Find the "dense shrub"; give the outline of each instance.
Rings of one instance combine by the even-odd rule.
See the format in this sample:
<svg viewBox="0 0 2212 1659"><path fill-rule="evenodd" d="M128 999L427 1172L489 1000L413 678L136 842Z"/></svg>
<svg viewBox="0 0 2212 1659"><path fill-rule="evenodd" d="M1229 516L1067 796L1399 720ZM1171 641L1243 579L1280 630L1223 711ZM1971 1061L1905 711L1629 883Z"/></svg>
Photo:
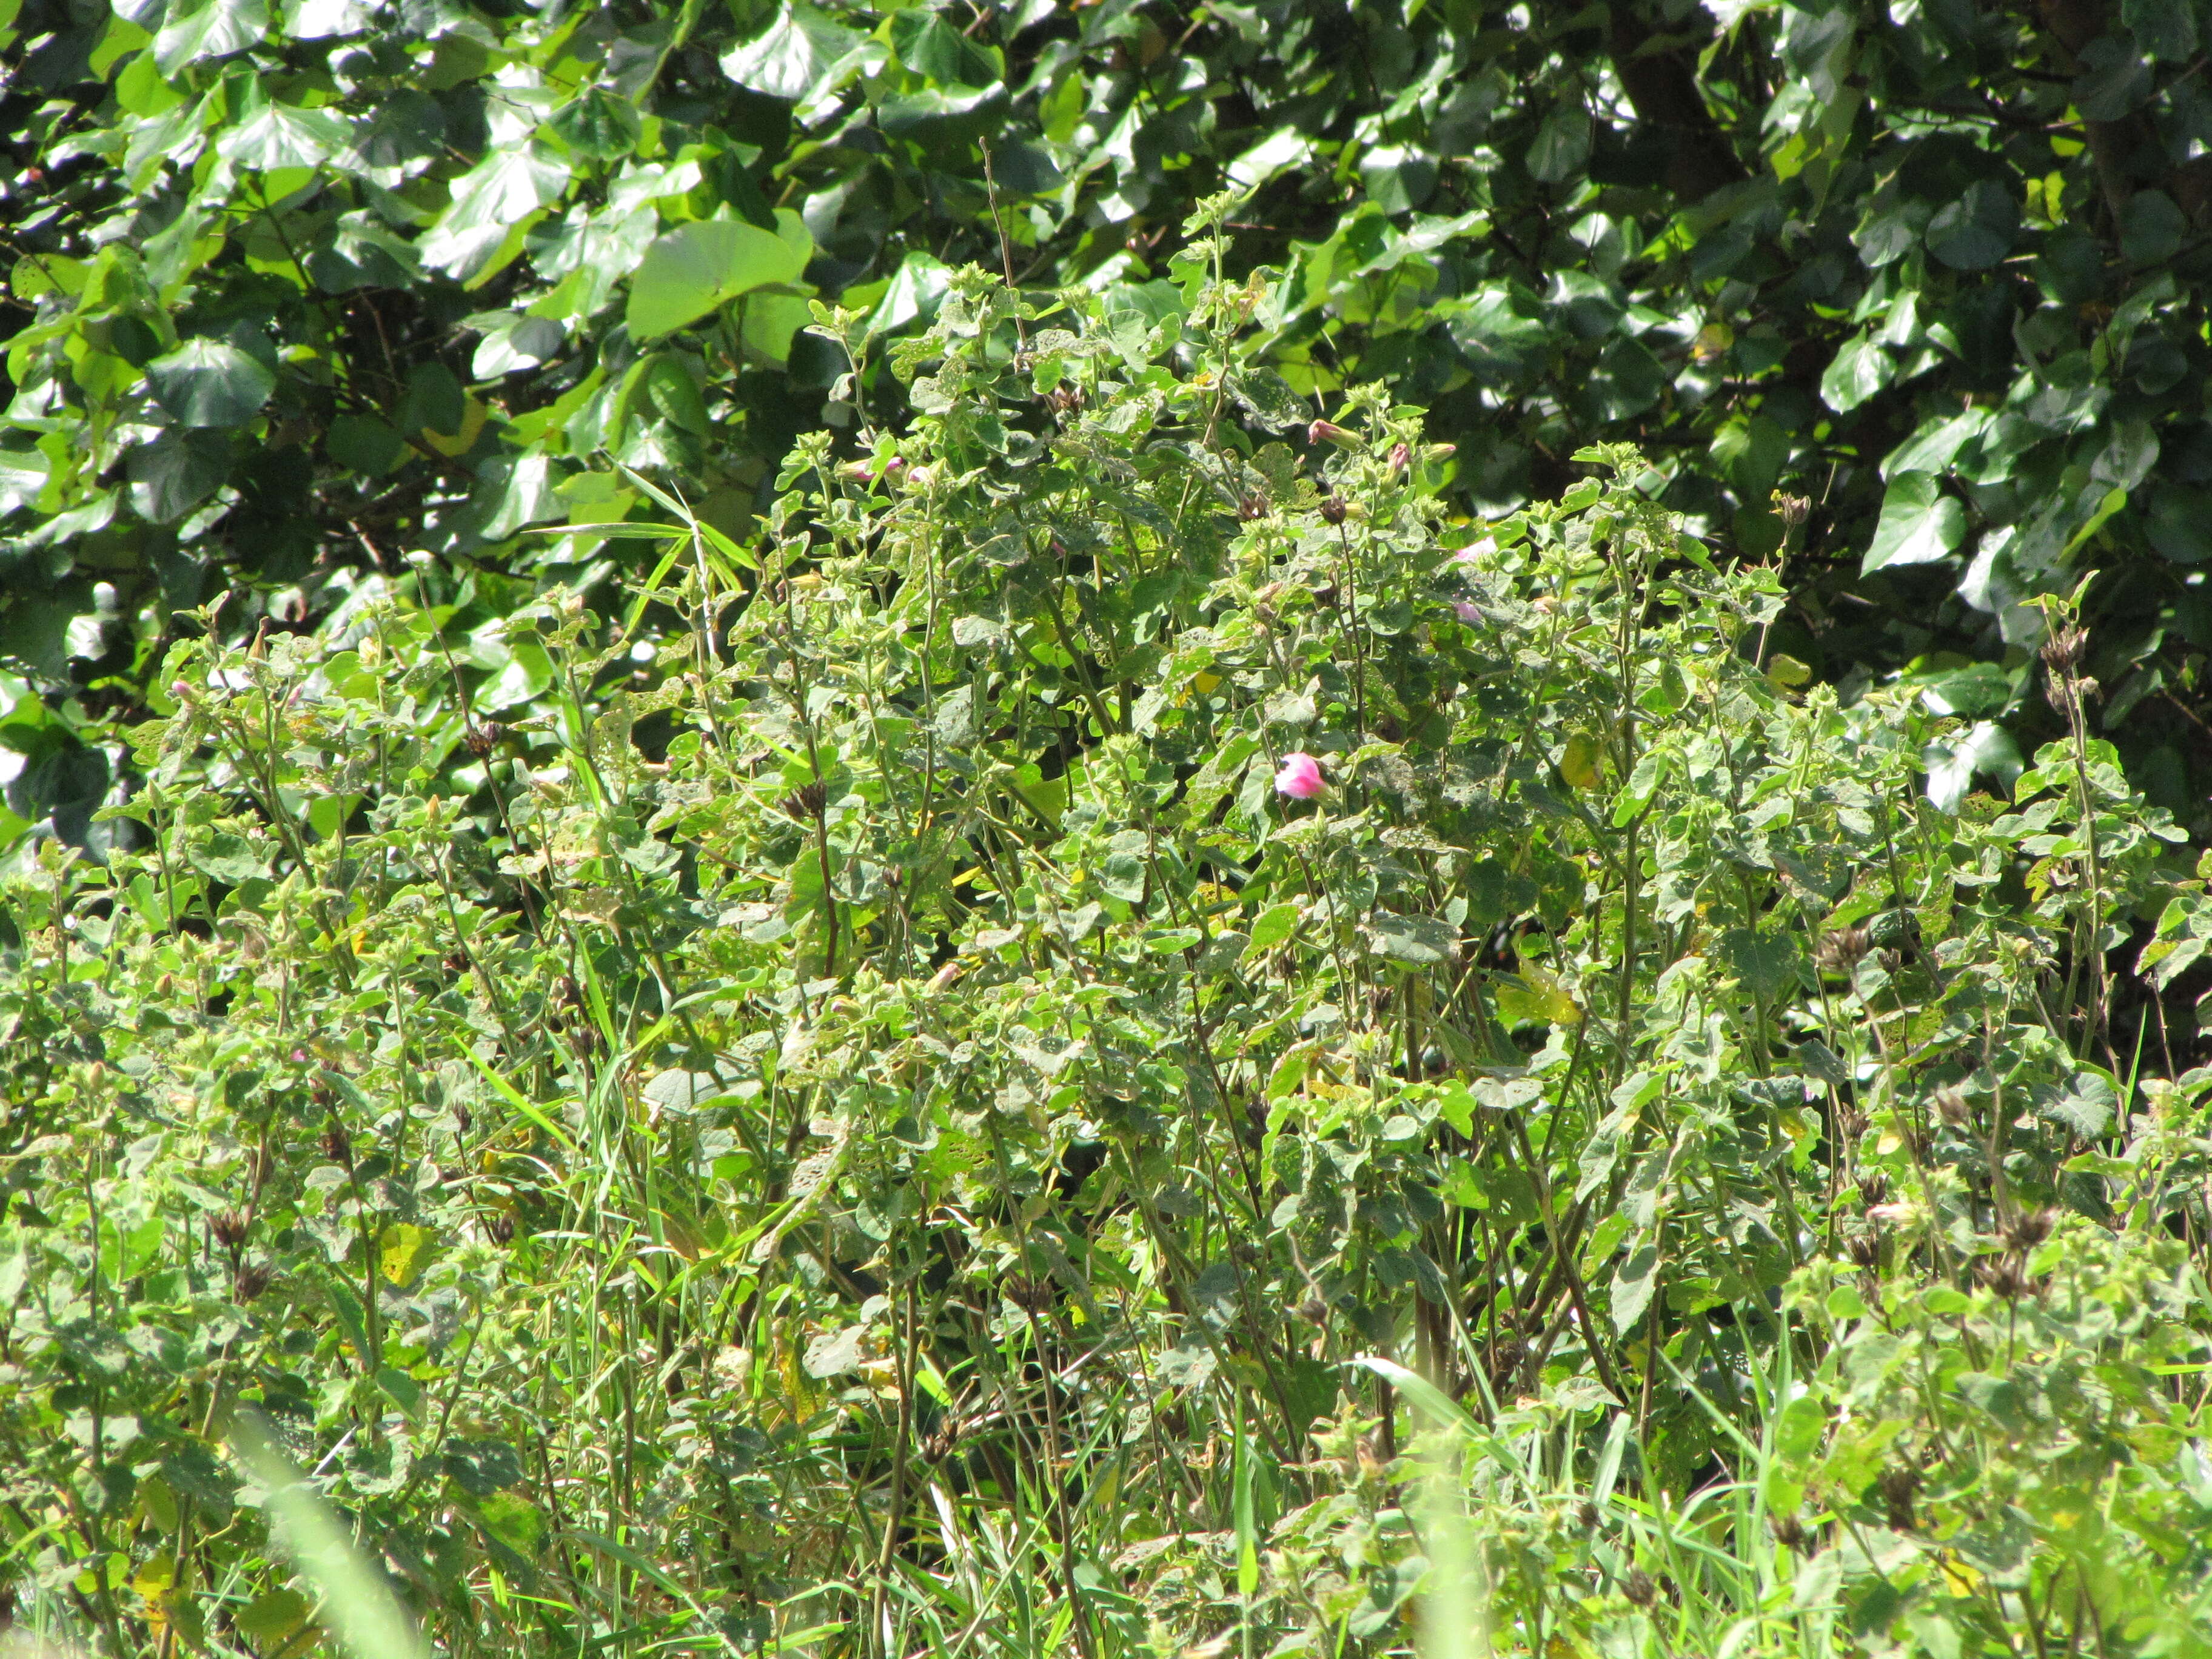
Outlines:
<svg viewBox="0 0 2212 1659"><path fill-rule="evenodd" d="M2205 1090L2134 976L2131 931L2172 970L2202 944L2179 836L2081 723L2078 637L2058 612L2045 672L2067 733L2015 777L1977 777L1968 686L1872 686L1848 704L1772 645L1776 572L1717 556L1657 504L1634 451L1590 449L1565 497L1486 524L1452 516L1419 416L1370 387L1317 427L1253 355L1255 289L1221 281L1212 203L1162 311L955 276L936 326L894 352L917 416L841 460L821 434L794 449L763 535L740 544L641 474L653 576L608 616L562 590L525 601L462 562L361 580L321 631L228 645L208 613L162 670L164 712L133 734L146 781L104 866L46 842L8 885L1 1519L23 1616L125 1651L305 1651L319 1615L230 1451L235 1425L264 1419L448 1652L1365 1651L1399 1648L1431 1559L1440 1641L1538 1653L2189 1651L2203 1647ZM867 368L861 319L822 311L820 335Z"/></svg>

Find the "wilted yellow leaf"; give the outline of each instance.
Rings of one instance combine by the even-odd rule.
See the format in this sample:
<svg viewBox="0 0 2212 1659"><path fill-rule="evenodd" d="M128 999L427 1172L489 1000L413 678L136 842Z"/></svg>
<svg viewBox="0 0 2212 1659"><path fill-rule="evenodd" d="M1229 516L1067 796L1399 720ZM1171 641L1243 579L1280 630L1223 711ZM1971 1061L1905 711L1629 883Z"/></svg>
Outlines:
<svg viewBox="0 0 2212 1659"><path fill-rule="evenodd" d="M1595 739L1586 733L1577 733L1568 740L1559 763L1560 771L1568 783L1577 789L1589 789L1598 783L1599 748Z"/></svg>
<svg viewBox="0 0 2212 1659"><path fill-rule="evenodd" d="M1778 688L1792 688L1808 684L1811 677L1811 670L1808 665L1789 655L1778 653L1769 662L1766 671L1767 678Z"/></svg>

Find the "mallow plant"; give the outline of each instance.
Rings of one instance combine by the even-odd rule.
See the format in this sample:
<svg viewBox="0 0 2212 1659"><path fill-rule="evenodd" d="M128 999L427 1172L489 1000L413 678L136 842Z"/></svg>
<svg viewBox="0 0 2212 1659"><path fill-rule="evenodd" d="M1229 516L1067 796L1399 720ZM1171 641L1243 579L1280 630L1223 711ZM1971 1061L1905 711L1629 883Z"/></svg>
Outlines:
<svg viewBox="0 0 2212 1659"><path fill-rule="evenodd" d="M2057 593L2042 677L2070 735L2017 764L1940 678L1838 693L1770 645L1783 597L1772 568L1685 535L1634 450L1588 448L1564 497L1491 522L1455 517L1419 412L1354 385L1312 407L1252 358L1270 289L1220 280L1217 202L1170 285L1040 295L961 272L927 333L890 348L908 404L799 441L769 516L741 539L693 514L682 477L606 468L630 515L569 526L595 580L526 595L461 562L359 580L314 634L234 633L214 606L171 656L104 864L40 844L6 873L0 1237L0 1559L17 1622L118 1655L305 1654L357 1628L276 1524L297 1469L403 1620L445 1654L1388 1653L1644 1654L2196 1652L2205 1644L2206 1091L2184 992L2206 933L2190 856L2083 721L2076 593ZM861 319L822 308L814 327L871 384Z"/></svg>

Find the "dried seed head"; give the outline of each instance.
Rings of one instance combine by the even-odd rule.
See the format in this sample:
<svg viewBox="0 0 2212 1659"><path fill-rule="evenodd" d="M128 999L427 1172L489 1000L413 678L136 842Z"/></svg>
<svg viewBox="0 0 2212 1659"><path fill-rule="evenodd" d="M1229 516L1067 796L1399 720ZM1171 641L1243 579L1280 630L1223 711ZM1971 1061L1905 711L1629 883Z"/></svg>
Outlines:
<svg viewBox="0 0 2212 1659"><path fill-rule="evenodd" d="M1964 1091L1955 1085L1938 1090L1933 1098L1933 1103L1937 1112L1946 1122L1956 1127L1965 1125L1970 1119L1970 1107Z"/></svg>
<svg viewBox="0 0 2212 1659"><path fill-rule="evenodd" d="M921 1455L925 1462L933 1464L940 1462L951 1453L957 1443L960 1434L960 1425L957 1418L948 1417L925 1437L920 1448Z"/></svg>
<svg viewBox="0 0 2212 1659"><path fill-rule="evenodd" d="M1867 953L1869 943L1868 931L1864 927L1856 926L1823 933L1815 947L1814 962L1823 971L1847 975Z"/></svg>
<svg viewBox="0 0 2212 1659"><path fill-rule="evenodd" d="M464 1103L457 1102L453 1105L453 1113L458 1133L463 1135L467 1134L472 1127L473 1119L469 1108Z"/></svg>
<svg viewBox="0 0 2212 1659"><path fill-rule="evenodd" d="M1319 503L1319 514L1324 522L1333 526L1343 524L1347 515L1347 504L1340 495L1332 493Z"/></svg>
<svg viewBox="0 0 2212 1659"><path fill-rule="evenodd" d="M488 758L493 750L495 740L491 729L471 722L465 733L464 741L469 751L479 759Z"/></svg>
<svg viewBox="0 0 2212 1659"><path fill-rule="evenodd" d="M1299 1316L1309 1322L1319 1326L1326 1323L1329 1316L1328 1304L1318 1296L1310 1296L1300 1304L1297 1310Z"/></svg>
<svg viewBox="0 0 2212 1659"><path fill-rule="evenodd" d="M1595 1503L1586 1499L1579 1504L1577 1513L1577 1523L1586 1530L1595 1530L1600 1526L1602 1518L1601 1512Z"/></svg>
<svg viewBox="0 0 2212 1659"><path fill-rule="evenodd" d="M1846 1247L1855 1264L1863 1270L1871 1271L1878 1266L1881 1255L1881 1241L1878 1236L1869 1234L1852 1237Z"/></svg>
<svg viewBox="0 0 2212 1659"><path fill-rule="evenodd" d="M1770 1526L1776 1540L1785 1547L1796 1551L1802 1550L1807 1545L1808 1533L1802 1522L1794 1515L1770 1517Z"/></svg>
<svg viewBox="0 0 2212 1659"><path fill-rule="evenodd" d="M824 815L827 796L826 787L817 781L802 786L784 797L779 804L784 812L797 822L817 821Z"/></svg>
<svg viewBox="0 0 2212 1659"><path fill-rule="evenodd" d="M1776 494L1773 507L1784 526L1794 528L1805 523L1809 516L1811 503L1808 496Z"/></svg>
<svg viewBox="0 0 2212 1659"><path fill-rule="evenodd" d="M1657 1587L1651 1576L1640 1568L1632 1569L1622 1582L1622 1594L1635 1607L1648 1608L1654 1605L1657 1598Z"/></svg>
<svg viewBox="0 0 2212 1659"><path fill-rule="evenodd" d="M349 1138L343 1124L333 1118L327 1125L321 1138L321 1149L330 1160L350 1169L353 1162L353 1154Z"/></svg>
<svg viewBox="0 0 2212 1659"><path fill-rule="evenodd" d="M494 1211L486 1217L484 1224L487 1233L495 1243L504 1246L511 1243L514 1235L515 1226L512 1216L504 1211Z"/></svg>
<svg viewBox="0 0 2212 1659"><path fill-rule="evenodd" d="M2053 674L2070 678L2080 665L2087 638L2086 630L2069 623L2048 637L2040 649L2043 659Z"/></svg>
<svg viewBox="0 0 2212 1659"><path fill-rule="evenodd" d="M1861 1173L1858 1186L1863 1203L1866 1210L1870 1212L1886 1202L1889 1194L1886 1179L1878 1172L1868 1171Z"/></svg>
<svg viewBox="0 0 2212 1659"><path fill-rule="evenodd" d="M269 1268L258 1264L247 1264L238 1267L234 1276L234 1298L240 1305L246 1304L258 1298L269 1287L272 1276Z"/></svg>
<svg viewBox="0 0 2212 1659"><path fill-rule="evenodd" d="M1257 491L1245 493L1238 503L1237 514L1240 521L1251 522L1264 517L1267 511L1267 504L1264 496Z"/></svg>
<svg viewBox="0 0 2212 1659"><path fill-rule="evenodd" d="M1041 1312L1051 1307L1054 1297L1050 1282L1018 1275L1010 1275L1003 1285L1004 1294L1015 1306L1030 1313Z"/></svg>
<svg viewBox="0 0 2212 1659"><path fill-rule="evenodd" d="M216 1240L223 1249L235 1252L244 1242L249 1230L249 1217L239 1209L226 1209L217 1213L211 1218L210 1228Z"/></svg>
<svg viewBox="0 0 2212 1659"><path fill-rule="evenodd" d="M1876 1486L1886 1507L1887 1524L1895 1531L1911 1531L1917 1524L1912 1501L1922 1480L1917 1469L1900 1465L1886 1469L1877 1479Z"/></svg>
<svg viewBox="0 0 2212 1659"><path fill-rule="evenodd" d="M2032 1287L2030 1279L2016 1261L2007 1258L1978 1261L1975 1267L1976 1279L1985 1287L2007 1300L2016 1302L2027 1294Z"/></svg>
<svg viewBox="0 0 2212 1659"><path fill-rule="evenodd" d="M2005 1237L2012 1249L2023 1254L2039 1246L2051 1236L2056 1219L2055 1211L2046 1208L2017 1214L2006 1226Z"/></svg>

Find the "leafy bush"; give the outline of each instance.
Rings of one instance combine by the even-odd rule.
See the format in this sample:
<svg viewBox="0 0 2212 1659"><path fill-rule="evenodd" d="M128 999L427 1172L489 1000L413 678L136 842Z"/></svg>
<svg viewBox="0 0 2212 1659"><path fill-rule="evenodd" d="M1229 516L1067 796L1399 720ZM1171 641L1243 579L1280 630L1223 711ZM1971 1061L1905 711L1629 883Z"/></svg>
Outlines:
<svg viewBox="0 0 2212 1659"><path fill-rule="evenodd" d="M2047 676L2066 730L2000 798L1971 792L1977 748L1938 690L1875 686L1848 704L1774 645L1778 580L1686 535L1634 450L1594 448L1564 498L1482 524L1453 516L1419 415L1369 386L1315 425L1261 359L1255 287L1223 280L1219 200L1206 204L1165 311L954 275L935 324L891 356L917 415L842 460L823 434L797 443L761 538L739 543L640 472L603 475L663 515L580 532L639 540L652 575L610 612L436 562L356 585L321 631L228 643L211 611L169 653L105 865L47 842L8 879L8 1205L0 1231L7 1532L24 1616L126 1652L306 1650L319 1627L230 1449L234 1424L264 1419L447 1651L1380 1651L1400 1647L1431 1561L1444 1564L1438 1638L1528 1652L2197 1651L2203 1644L2205 1094L2115 950L2166 918L2161 963L2190 949L2200 885L2082 718L2079 637L2060 610ZM870 372L866 319L822 309L817 336Z"/></svg>

